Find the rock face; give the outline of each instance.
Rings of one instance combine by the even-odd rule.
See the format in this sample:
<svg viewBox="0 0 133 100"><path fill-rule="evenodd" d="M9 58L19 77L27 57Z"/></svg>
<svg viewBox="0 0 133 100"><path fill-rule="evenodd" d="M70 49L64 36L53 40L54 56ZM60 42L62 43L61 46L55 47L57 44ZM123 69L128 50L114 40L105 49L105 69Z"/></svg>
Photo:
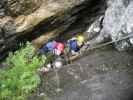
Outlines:
<svg viewBox="0 0 133 100"><path fill-rule="evenodd" d="M133 16L132 18L133 14L133 1L131 0L108 0L107 5L108 7L105 13L105 16L103 22L103 28L101 34L106 35L107 35L113 40L120 39L122 37L126 36L130 34L133 34ZM116 43L115 45L118 50L124 50L128 48L133 45L133 36L132 38Z"/></svg>
<svg viewBox="0 0 133 100"><path fill-rule="evenodd" d="M6 1L7 11L8 9L7 13L8 15L16 17L22 15L28 15L32 13L37 9L38 9L43 1L44 0L4 0Z"/></svg>
<svg viewBox="0 0 133 100"><path fill-rule="evenodd" d="M131 0L106 0L107 8L105 12L105 14L103 20L99 21L99 19L98 19L94 22L91 25L88 29L87 32L89 35L89 36L93 36L92 40L89 42L93 45L108 41L113 40L111 41L115 41L119 39L120 39L129 35L132 37L127 39L126 39L119 42L114 43L114 47L115 46L117 50L121 51L126 50L131 48L133 44L133 12L133 1ZM100 28L99 32L93 30Z"/></svg>
<svg viewBox="0 0 133 100"><path fill-rule="evenodd" d="M44 100L44 95L49 100L132 100L133 86L132 81L133 83L133 70L131 70L133 65L132 61L133 57L132 54L130 54L126 52L118 52L109 48L103 48L100 50L94 50L90 52L84 57L73 63L66 66L62 66L61 70L52 71L48 73L45 73L42 77L42 83L39 88L37 92L28 98L28 100Z"/></svg>
<svg viewBox="0 0 133 100"><path fill-rule="evenodd" d="M10 17L4 17L0 19L0 58L3 58L7 53L7 51L11 50L12 48L12 50L16 48L17 44L17 38L16 40L17 35L15 34L16 30L15 32L15 27L13 19Z"/></svg>
<svg viewBox="0 0 133 100"><path fill-rule="evenodd" d="M48 35L49 33L54 32L53 34L58 34L56 36L64 31L65 31L72 26L76 27L76 23L81 24L89 25L90 23L94 21L95 17L102 14L102 16L104 12L100 13L101 10L102 12L105 4L104 0L98 0L100 1L94 0L46 0L1 0L0 3L0 55L4 54L5 51L11 48L11 49L14 48L18 41L18 37L25 38L32 37L37 37L43 34L43 38L45 36L44 34L47 33L46 36L50 38L54 36L52 34ZM44 39L41 43L45 43L46 42L48 38ZM33 33L30 35L31 31ZM84 18L85 16L85 20L83 20Z"/></svg>
<svg viewBox="0 0 133 100"><path fill-rule="evenodd" d="M101 41L102 37L100 34L102 27L103 18L105 17L102 16L100 17L93 22L86 31L85 33L84 31L84 36L88 39L86 40L90 40L88 41L93 45L101 42L102 40ZM100 38L100 41L97 39Z"/></svg>
<svg viewBox="0 0 133 100"><path fill-rule="evenodd" d="M46 42L47 42L48 39L53 38L59 34L64 32L68 33L75 32L84 32L85 30L89 31L85 34L88 35L92 40L92 44L104 42L109 39L114 41L130 34L132 34L133 30L133 17L132 19L133 11L133 1L131 0L98 0L63 0L65 1L59 0L1 0L0 3L0 56L7 50L14 48L17 44L19 40L18 35L22 39L26 38L28 39L32 37L34 38L39 37L34 41L35 47L39 47ZM132 46L133 42L133 38L132 38L125 40L115 43L115 47L119 50L124 50ZM105 7L106 5L107 9L105 11ZM88 30L87 29L88 26L90 26Z"/></svg>

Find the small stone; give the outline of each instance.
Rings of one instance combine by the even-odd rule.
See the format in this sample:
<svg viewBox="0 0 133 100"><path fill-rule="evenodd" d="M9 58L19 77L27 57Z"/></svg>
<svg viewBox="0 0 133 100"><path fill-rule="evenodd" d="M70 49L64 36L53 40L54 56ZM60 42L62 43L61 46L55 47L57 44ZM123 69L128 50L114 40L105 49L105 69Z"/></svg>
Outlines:
<svg viewBox="0 0 133 100"><path fill-rule="evenodd" d="M4 12L0 12L0 16L2 16L6 14Z"/></svg>
<svg viewBox="0 0 133 100"><path fill-rule="evenodd" d="M85 80L81 81L81 84L85 84L87 81L88 80Z"/></svg>
<svg viewBox="0 0 133 100"><path fill-rule="evenodd" d="M46 68L51 68L52 66L50 63L46 65L48 67Z"/></svg>
<svg viewBox="0 0 133 100"><path fill-rule="evenodd" d="M100 31L100 27L97 27L93 29L95 32L99 32Z"/></svg>
<svg viewBox="0 0 133 100"><path fill-rule="evenodd" d="M39 96L44 96L45 94L44 93L40 93Z"/></svg>
<svg viewBox="0 0 133 100"><path fill-rule="evenodd" d="M63 65L63 63L59 61L58 61L54 63L55 68L60 69Z"/></svg>
<svg viewBox="0 0 133 100"><path fill-rule="evenodd" d="M74 76L75 79L79 79L79 76L77 75Z"/></svg>
<svg viewBox="0 0 133 100"><path fill-rule="evenodd" d="M57 88L56 91L57 92L61 92L63 90L61 88Z"/></svg>

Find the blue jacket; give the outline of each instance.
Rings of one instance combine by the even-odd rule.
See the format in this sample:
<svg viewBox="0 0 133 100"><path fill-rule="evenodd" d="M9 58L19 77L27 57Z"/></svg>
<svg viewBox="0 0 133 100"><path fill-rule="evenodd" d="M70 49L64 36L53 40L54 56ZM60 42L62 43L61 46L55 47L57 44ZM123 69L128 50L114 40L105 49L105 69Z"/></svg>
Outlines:
<svg viewBox="0 0 133 100"><path fill-rule="evenodd" d="M70 40L68 43L70 50L74 50L75 52L79 51L78 45L77 44L77 40Z"/></svg>
<svg viewBox="0 0 133 100"><path fill-rule="evenodd" d="M47 47L49 51L51 51L55 48L57 43L54 41L50 42L49 41L46 45L46 47Z"/></svg>
<svg viewBox="0 0 133 100"><path fill-rule="evenodd" d="M48 53L48 52L53 50L55 47L57 43L54 41L50 42L49 42L43 46L43 47L39 49L40 52L44 54L44 53Z"/></svg>

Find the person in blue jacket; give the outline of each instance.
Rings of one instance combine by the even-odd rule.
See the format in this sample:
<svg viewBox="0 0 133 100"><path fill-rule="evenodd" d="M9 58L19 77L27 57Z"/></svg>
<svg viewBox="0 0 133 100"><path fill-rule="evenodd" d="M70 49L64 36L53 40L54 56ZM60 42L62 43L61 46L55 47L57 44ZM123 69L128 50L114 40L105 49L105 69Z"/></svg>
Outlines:
<svg viewBox="0 0 133 100"><path fill-rule="evenodd" d="M84 37L80 35L78 35L78 36L73 38L69 40L68 41L67 43L71 53L73 55L77 54L82 46L84 45Z"/></svg>

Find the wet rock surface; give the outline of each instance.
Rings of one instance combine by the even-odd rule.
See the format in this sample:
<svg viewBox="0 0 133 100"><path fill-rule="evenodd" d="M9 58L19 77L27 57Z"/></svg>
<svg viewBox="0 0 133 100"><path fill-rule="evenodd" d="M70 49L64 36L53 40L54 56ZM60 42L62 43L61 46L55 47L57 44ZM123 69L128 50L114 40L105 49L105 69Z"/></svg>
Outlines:
<svg viewBox="0 0 133 100"><path fill-rule="evenodd" d="M105 14L103 22L103 28L101 34L101 35L105 36L105 35L110 37L113 40L121 39L120 38L130 34L133 34L133 17L132 19L133 13L133 1L131 0L108 0L107 3L107 11L106 9ZM122 50L129 49L127 48L132 47L132 39L133 37L130 38L130 39L119 42L115 44L116 48L121 51Z"/></svg>
<svg viewBox="0 0 133 100"><path fill-rule="evenodd" d="M133 58L131 53L125 52L118 52L113 49L109 48L105 48L100 50L91 51L88 53L89 55L85 57L78 60L71 65L64 66L63 68L58 71L51 72L43 76L42 84L41 84L39 89L36 94L35 94L28 98L28 100L44 100L44 98L50 100L132 100L133 86L133 67L132 69L133 64L132 62Z"/></svg>

